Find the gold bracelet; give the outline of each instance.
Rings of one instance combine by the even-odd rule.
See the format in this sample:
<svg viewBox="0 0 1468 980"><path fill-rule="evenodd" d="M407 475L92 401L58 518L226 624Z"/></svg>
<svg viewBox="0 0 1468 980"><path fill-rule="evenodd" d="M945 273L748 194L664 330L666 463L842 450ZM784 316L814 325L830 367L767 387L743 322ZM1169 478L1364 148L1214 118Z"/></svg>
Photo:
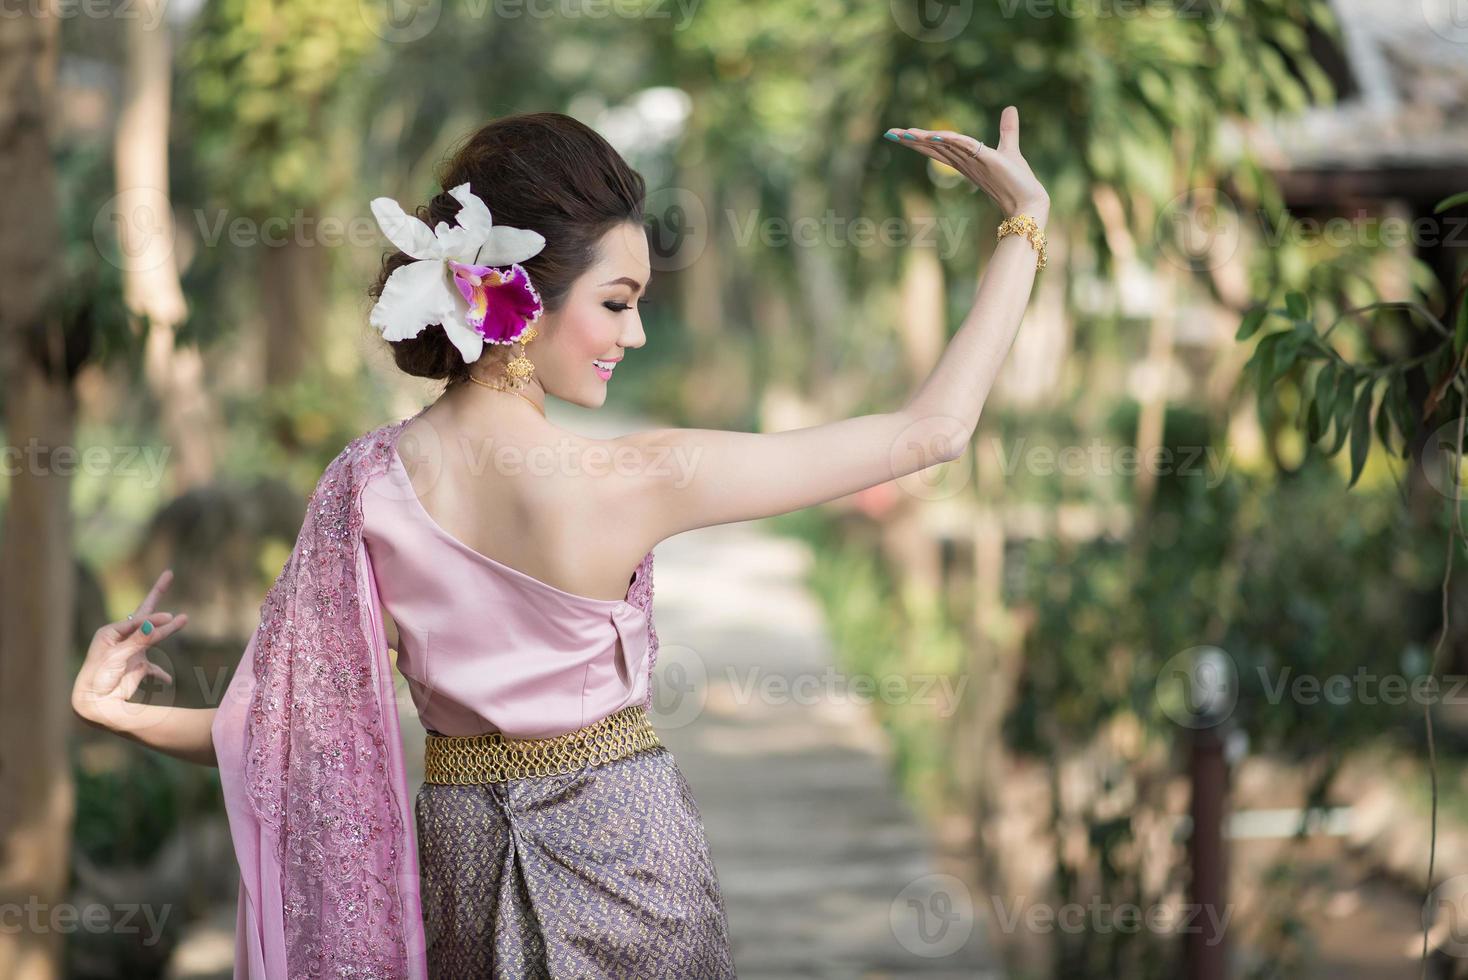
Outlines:
<svg viewBox="0 0 1468 980"><path fill-rule="evenodd" d="M1030 215L1015 215L1004 219L998 226L996 241L1009 234L1023 234L1038 252L1037 269L1044 269L1047 263L1046 240L1036 221Z"/></svg>

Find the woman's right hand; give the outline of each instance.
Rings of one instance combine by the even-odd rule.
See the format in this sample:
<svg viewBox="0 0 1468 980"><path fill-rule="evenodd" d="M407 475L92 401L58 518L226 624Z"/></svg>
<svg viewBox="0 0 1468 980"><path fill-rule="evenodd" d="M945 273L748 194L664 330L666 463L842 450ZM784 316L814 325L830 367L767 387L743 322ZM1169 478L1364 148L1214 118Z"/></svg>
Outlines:
<svg viewBox="0 0 1468 980"><path fill-rule="evenodd" d="M165 570L130 618L105 624L94 634L85 659L74 683L71 699L74 712L86 721L105 728L120 730L131 713L127 703L145 676L154 676L169 684L173 679L163 668L147 659L147 649L186 626L187 615L153 611L159 598L173 579L171 570ZM146 634L141 628L144 621L151 625Z"/></svg>
<svg viewBox="0 0 1468 980"><path fill-rule="evenodd" d="M887 131L900 143L956 169L985 192L1007 216L1029 214L1042 225L1048 217L1049 203L1048 194L1021 154L1019 147L1019 120L1017 107L1010 105L1001 112L999 146L992 147L962 133L906 128L894 128Z"/></svg>

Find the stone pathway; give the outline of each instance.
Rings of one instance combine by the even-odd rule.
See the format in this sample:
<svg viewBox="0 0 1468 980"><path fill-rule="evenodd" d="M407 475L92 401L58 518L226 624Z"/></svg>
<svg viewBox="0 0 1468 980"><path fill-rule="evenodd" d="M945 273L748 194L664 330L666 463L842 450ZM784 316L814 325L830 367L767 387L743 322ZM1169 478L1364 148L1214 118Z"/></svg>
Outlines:
<svg viewBox="0 0 1468 980"><path fill-rule="evenodd" d="M1002 978L981 918L965 936L961 924L944 927L945 898L926 886L936 867L919 822L890 779L886 739L865 705L841 698L843 686L827 682L833 662L820 607L801 583L811 557L803 544L763 532L753 523L699 529L657 545L655 610L661 648L656 674L656 724L698 799L729 913L736 965L742 980L801 978Z"/></svg>

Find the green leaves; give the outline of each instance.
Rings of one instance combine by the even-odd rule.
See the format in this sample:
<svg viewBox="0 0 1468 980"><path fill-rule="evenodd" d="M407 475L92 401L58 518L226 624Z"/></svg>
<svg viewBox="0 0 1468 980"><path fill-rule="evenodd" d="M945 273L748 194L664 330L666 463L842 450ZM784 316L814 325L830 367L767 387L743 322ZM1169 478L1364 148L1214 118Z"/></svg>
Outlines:
<svg viewBox="0 0 1468 980"><path fill-rule="evenodd" d="M1307 436L1311 442L1316 442L1321 438L1330 422L1335 396L1335 383L1338 369L1334 360L1326 363L1318 373L1309 403L1307 418Z"/></svg>
<svg viewBox="0 0 1468 980"><path fill-rule="evenodd" d="M1372 442L1378 440L1389 454L1409 458L1420 429L1434 414L1453 382L1468 368L1468 293L1466 289L1454 313L1452 333L1429 313L1409 304L1382 302L1352 312L1408 308L1433 322L1437 348L1406 362L1358 366L1343 358L1315 327L1309 296L1294 290L1285 294L1283 308L1272 308L1263 302L1248 309L1235 336L1242 340L1257 335L1271 315L1290 322L1290 328L1260 335L1245 372L1257 387L1260 418L1267 418L1273 410L1272 387L1291 373L1297 364L1325 358L1311 385L1301 379L1301 400L1293 422L1328 457L1349 446L1350 473L1348 487L1354 487L1364 470ZM1419 407L1409 393L1409 382L1425 381L1429 391ZM1459 203L1468 203L1467 193Z"/></svg>
<svg viewBox="0 0 1468 980"><path fill-rule="evenodd" d="M1309 301L1303 293L1292 291L1286 295L1286 309L1290 317L1297 321L1303 321L1308 319L1309 311Z"/></svg>
<svg viewBox="0 0 1468 980"><path fill-rule="evenodd" d="M1298 331L1278 331L1265 336L1258 344L1254 357L1257 383L1262 394L1274 381L1288 372L1300 355L1306 336Z"/></svg>
<svg viewBox="0 0 1468 980"><path fill-rule="evenodd" d="M1434 214L1438 214L1464 203L1468 203L1468 191L1464 191L1452 195L1444 199L1437 204L1434 209Z"/></svg>
<svg viewBox="0 0 1468 980"><path fill-rule="evenodd" d="M1412 409L1405 379L1399 376L1393 378L1383 399L1383 403L1402 438L1401 456L1406 459L1410 454L1410 447L1417 433L1419 420Z"/></svg>
<svg viewBox="0 0 1468 980"><path fill-rule="evenodd" d="M1234 338L1239 341L1247 340L1257 332L1268 312L1267 307L1260 305L1252 308L1245 314Z"/></svg>
<svg viewBox="0 0 1468 980"><path fill-rule="evenodd" d="M1319 443L1333 424L1334 435L1329 444L1320 447L1327 456L1334 456L1350 439L1350 487L1357 482L1369 453L1373 434L1388 452L1407 457L1420 424L1420 417L1414 412L1403 373L1395 368L1377 376L1364 375L1346 362L1333 360L1323 366L1316 376L1305 422L1308 437L1312 443ZM1378 402L1373 416L1373 400Z"/></svg>
<svg viewBox="0 0 1468 980"><path fill-rule="evenodd" d="M1356 401L1350 428L1350 451L1351 473L1347 488L1354 486L1363 468L1371 443L1371 411L1373 382L1368 381L1361 389Z"/></svg>
<svg viewBox="0 0 1468 980"><path fill-rule="evenodd" d="M1390 377L1388 377L1383 395L1377 407L1374 424L1376 436L1389 454L1394 452L1392 445L1392 435L1393 427L1387 405L1392 385Z"/></svg>
<svg viewBox="0 0 1468 980"><path fill-rule="evenodd" d="M1343 366L1339 372L1332 408L1335 430L1335 440L1331 447L1326 450L1327 455L1333 455L1341 449L1350 428L1350 423L1353 392L1357 379L1350 366Z"/></svg>
<svg viewBox="0 0 1468 980"><path fill-rule="evenodd" d="M1453 351L1455 355L1461 354L1468 340L1468 295L1465 295L1458 308L1455 325L1453 344Z"/></svg>

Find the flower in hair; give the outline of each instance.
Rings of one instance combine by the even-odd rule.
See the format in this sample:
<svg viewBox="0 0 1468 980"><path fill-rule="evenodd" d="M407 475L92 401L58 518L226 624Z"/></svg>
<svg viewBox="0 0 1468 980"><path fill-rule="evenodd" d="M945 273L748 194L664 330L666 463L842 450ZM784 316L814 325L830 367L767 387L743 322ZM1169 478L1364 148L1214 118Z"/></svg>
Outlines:
<svg viewBox="0 0 1468 980"><path fill-rule="evenodd" d="M541 300L521 263L543 250L545 238L533 230L493 225L489 209L464 182L448 191L462 205L456 216L457 228L442 221L433 230L385 196L371 200L371 208L385 236L400 250L415 260L392 271L368 320L389 342L417 336L427 325L439 322L467 364L479 359L485 342L505 344L517 342L543 311Z"/></svg>

